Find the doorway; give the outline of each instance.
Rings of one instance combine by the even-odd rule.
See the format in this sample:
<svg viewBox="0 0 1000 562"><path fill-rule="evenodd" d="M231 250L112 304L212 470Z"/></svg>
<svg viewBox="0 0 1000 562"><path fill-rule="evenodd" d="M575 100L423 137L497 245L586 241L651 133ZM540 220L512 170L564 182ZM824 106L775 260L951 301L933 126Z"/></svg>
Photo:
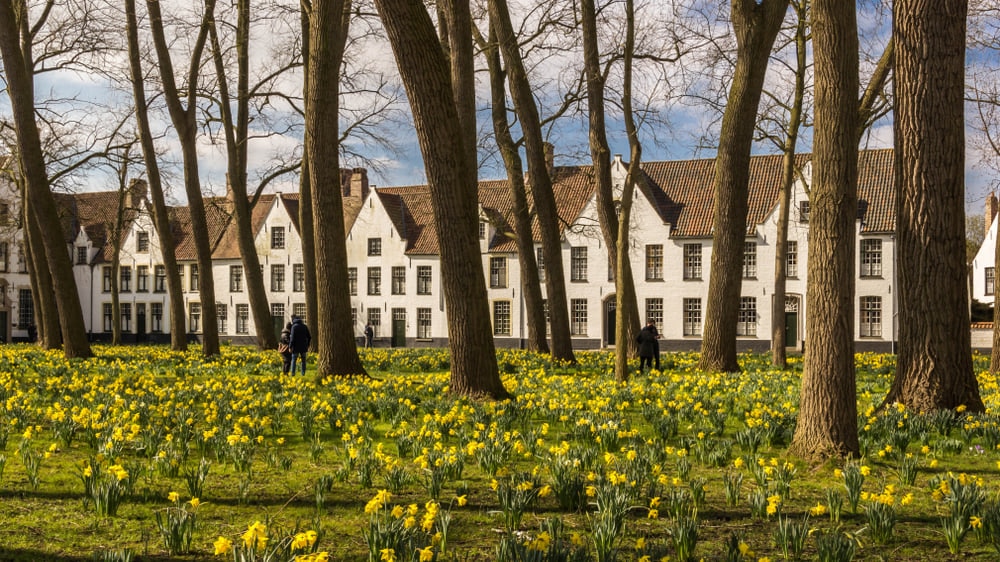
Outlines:
<svg viewBox="0 0 1000 562"><path fill-rule="evenodd" d="M146 303L136 303L136 342L146 342Z"/></svg>
<svg viewBox="0 0 1000 562"><path fill-rule="evenodd" d="M616 296L612 294L605 298L604 309L604 321L605 331L604 329L605 345L608 347L614 347L616 344Z"/></svg>
<svg viewBox="0 0 1000 562"><path fill-rule="evenodd" d="M406 310L402 308L394 308L392 311L392 321L391 344L392 347L405 347L406 341Z"/></svg>
<svg viewBox="0 0 1000 562"><path fill-rule="evenodd" d="M800 298L797 296L786 296L785 301L785 344L786 348L798 349L799 345L799 318Z"/></svg>

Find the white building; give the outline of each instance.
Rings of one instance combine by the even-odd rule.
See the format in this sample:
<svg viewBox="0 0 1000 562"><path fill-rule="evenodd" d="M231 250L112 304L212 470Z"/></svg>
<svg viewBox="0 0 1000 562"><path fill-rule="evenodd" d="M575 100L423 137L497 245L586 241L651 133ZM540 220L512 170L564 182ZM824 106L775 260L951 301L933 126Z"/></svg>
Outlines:
<svg viewBox="0 0 1000 562"><path fill-rule="evenodd" d="M346 238L355 333L360 336L367 322L373 326L379 346L439 346L447 343L446 305L441 290L438 236L449 234L435 228L427 186L370 189L363 169L344 170ZM660 326L662 349L698 349L707 303L711 251L713 160L644 163L645 180L638 186L632 212L630 254L640 312ZM750 195L738 332L741 349L768 349L772 322L785 324L790 348L801 348L804 339L808 236L808 185L811 175L807 156L801 156L802 174L792 193L788 253L783 259L788 277L784 318L771 318L781 156L752 157ZM577 349L614 346L614 284L598 222L591 166L577 166L552 168L560 224L571 331ZM859 164L859 201L857 231L855 342L858 350L890 350L896 334L893 163L892 150L862 151ZM516 249L512 236L512 206L506 181L480 181L480 241L495 336L498 346L521 346L527 334ZM304 314L304 270L298 224L298 195L262 195L254 209L252 222L274 324L267 328L277 330L294 314ZM160 246L145 205L129 219L123 238L121 264L122 325L128 340L166 341L169 322ZM75 270L89 332L97 340L110 334L110 254L106 221L88 210L87 198L106 201L117 193L62 196L76 202L68 216L67 243L75 258ZM206 199L213 249L213 271L222 337L238 342L250 342L255 332L239 252L226 198ZM0 316L9 338L25 338L32 316L27 275L19 272L18 230L0 231L0 282L4 288ZM202 330L200 285L186 208L173 208L172 214L177 245L173 250L183 268L186 326L192 339ZM625 178L625 164L617 157L612 168L618 193ZM7 215L16 216L16 207L8 204Z"/></svg>

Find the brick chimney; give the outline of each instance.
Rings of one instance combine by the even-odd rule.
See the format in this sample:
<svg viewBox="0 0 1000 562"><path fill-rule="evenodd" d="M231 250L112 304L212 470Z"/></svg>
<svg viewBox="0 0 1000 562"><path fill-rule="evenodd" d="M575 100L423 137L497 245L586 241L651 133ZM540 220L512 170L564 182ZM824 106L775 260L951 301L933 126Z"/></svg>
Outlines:
<svg viewBox="0 0 1000 562"><path fill-rule="evenodd" d="M544 142L543 147L547 172L550 177L552 176L554 167L554 145L548 142Z"/></svg>
<svg viewBox="0 0 1000 562"><path fill-rule="evenodd" d="M344 197L352 197L364 200L368 193L369 189L369 185L366 168L352 168L349 182L346 182L344 193Z"/></svg>
<svg viewBox="0 0 1000 562"><path fill-rule="evenodd" d="M987 198L985 208L985 225L984 223L985 235L988 236L990 228L998 212L998 207L1000 207L1000 203L995 194L991 192Z"/></svg>
<svg viewBox="0 0 1000 562"><path fill-rule="evenodd" d="M136 209L140 209L144 208L148 187L146 181L139 179L132 179L128 188L130 199L131 208Z"/></svg>

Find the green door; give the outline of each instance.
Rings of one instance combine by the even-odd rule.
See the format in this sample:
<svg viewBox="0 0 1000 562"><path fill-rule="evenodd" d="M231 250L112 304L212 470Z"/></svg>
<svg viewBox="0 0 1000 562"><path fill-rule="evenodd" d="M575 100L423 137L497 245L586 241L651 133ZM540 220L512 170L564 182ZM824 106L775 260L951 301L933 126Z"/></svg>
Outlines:
<svg viewBox="0 0 1000 562"><path fill-rule="evenodd" d="M392 310L392 326L391 343L392 347L405 347L406 341L406 310L401 308L397 308Z"/></svg>
<svg viewBox="0 0 1000 562"><path fill-rule="evenodd" d="M8 311L0 311L0 343L8 343L7 338L8 316Z"/></svg>
<svg viewBox="0 0 1000 562"><path fill-rule="evenodd" d="M272 316L272 328L276 338L280 340L280 335L285 325L284 316Z"/></svg>
<svg viewBox="0 0 1000 562"><path fill-rule="evenodd" d="M798 343L798 338L797 334L798 330L797 319L797 312L785 312L785 335L786 339L785 344L786 347L797 347Z"/></svg>

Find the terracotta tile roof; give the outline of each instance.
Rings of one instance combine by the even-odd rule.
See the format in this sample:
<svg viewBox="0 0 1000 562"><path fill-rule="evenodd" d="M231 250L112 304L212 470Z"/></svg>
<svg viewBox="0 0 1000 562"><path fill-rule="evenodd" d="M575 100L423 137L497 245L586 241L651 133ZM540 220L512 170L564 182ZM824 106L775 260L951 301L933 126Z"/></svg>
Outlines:
<svg viewBox="0 0 1000 562"><path fill-rule="evenodd" d="M180 261L197 261L197 252L191 224L190 206L168 208L174 236L176 258ZM215 248L223 234L230 219L229 213L224 197L206 197L204 201L206 219L211 247Z"/></svg>
<svg viewBox="0 0 1000 562"><path fill-rule="evenodd" d="M212 198L212 203L219 206L219 210L225 221L225 226L218 243L213 250L213 259L239 259L242 254L239 248L235 216L232 212L232 204L224 198ZM261 229L274 202L276 194L261 194L256 204L251 210L251 229L255 236ZM209 200L206 198L206 214L209 214ZM222 199L221 203L216 199Z"/></svg>
<svg viewBox="0 0 1000 562"><path fill-rule="evenodd" d="M893 233L896 227L896 199L893 149L882 149L878 150L866 150L859 153L858 195L859 201L859 217L862 221L862 233Z"/></svg>
<svg viewBox="0 0 1000 562"><path fill-rule="evenodd" d="M68 194L54 193L61 227L66 244L72 244L81 228L82 228L94 246L100 249L93 259L95 263L111 261L113 250L110 238L116 219L119 195L119 191L105 191ZM125 210L122 236L127 233L139 210L128 206Z"/></svg>

